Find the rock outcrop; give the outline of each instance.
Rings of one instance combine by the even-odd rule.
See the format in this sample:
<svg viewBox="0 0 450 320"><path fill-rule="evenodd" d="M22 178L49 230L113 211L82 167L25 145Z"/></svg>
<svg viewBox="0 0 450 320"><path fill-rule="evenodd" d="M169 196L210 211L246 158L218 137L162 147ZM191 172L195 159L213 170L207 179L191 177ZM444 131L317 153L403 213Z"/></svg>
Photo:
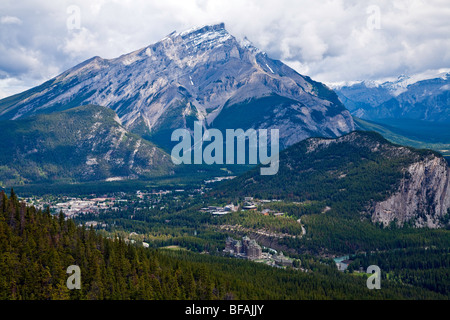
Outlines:
<svg viewBox="0 0 450 320"><path fill-rule="evenodd" d="M446 162L442 157L434 156L430 156L423 160L412 164L405 170L407 176L401 180L399 188L394 194L384 201L376 203L373 207L372 221L377 222L381 222L386 226L393 222L402 225L409 222L418 227L426 227L433 228L440 227L442 218L447 214L447 211L450 207L450 170Z"/></svg>

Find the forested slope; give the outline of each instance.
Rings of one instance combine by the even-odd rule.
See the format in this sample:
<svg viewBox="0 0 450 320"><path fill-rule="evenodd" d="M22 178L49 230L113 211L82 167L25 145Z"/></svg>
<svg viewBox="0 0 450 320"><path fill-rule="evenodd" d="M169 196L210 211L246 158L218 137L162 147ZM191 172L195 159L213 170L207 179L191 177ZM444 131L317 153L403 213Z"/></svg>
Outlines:
<svg viewBox="0 0 450 320"><path fill-rule="evenodd" d="M94 232L75 225L73 221L53 216L47 211L43 212L20 203L12 190L10 198L0 192L0 299L173 299L357 299L362 298L369 299L446 298L430 291L410 286L406 287L385 282L382 290L367 290L364 277L355 277L337 272L335 268L322 263L310 266L313 272L305 273L295 270L282 270L243 260L190 253L148 249L128 244L119 239L114 240L105 238ZM78 265L81 270L81 290L67 290L66 283L68 276L65 271L69 265Z"/></svg>

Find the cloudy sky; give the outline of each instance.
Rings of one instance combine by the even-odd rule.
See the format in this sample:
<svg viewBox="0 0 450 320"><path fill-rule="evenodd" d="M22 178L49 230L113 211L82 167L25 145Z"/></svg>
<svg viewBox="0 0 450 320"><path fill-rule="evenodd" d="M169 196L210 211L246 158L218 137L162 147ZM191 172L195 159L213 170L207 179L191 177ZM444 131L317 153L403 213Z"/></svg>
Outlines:
<svg viewBox="0 0 450 320"><path fill-rule="evenodd" d="M380 79L405 74L409 75L450 67L450 0L373 0L369 1L345 0L304 1L300 0L112 0L57 0L0 0L0 98L22 91L50 79L67 69L93 56L113 58L156 42L174 30L181 31L195 26L223 22L230 33L239 38L246 36L258 47L268 53L270 57L283 61L301 73L328 84L346 81Z"/></svg>

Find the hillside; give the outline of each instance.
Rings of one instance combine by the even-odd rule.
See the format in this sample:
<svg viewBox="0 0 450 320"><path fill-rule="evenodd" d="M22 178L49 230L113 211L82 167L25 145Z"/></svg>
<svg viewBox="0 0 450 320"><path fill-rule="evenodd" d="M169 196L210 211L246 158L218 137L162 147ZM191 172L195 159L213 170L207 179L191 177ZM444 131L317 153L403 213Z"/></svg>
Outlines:
<svg viewBox="0 0 450 320"><path fill-rule="evenodd" d="M334 139L312 138L299 143L283 151L280 155L280 168L278 174L269 177L259 175L258 168L222 185L215 194L230 198L237 197L252 196L264 199L281 199L291 201L313 201L322 203L324 207L329 206L331 214L358 220L363 217L386 226L392 224L434 227L443 226L450 203L450 170L445 160L439 155L431 151L414 149L392 144L375 132L356 132Z"/></svg>
<svg viewBox="0 0 450 320"><path fill-rule="evenodd" d="M127 244L121 239L108 239L90 230L76 226L72 220L65 220L62 215L56 217L19 203L13 191L9 198L0 191L0 299L32 300L103 299L112 300L171 299L199 300L234 299L429 299L445 299L447 296L414 286L407 286L384 280L382 290L367 290L364 277L357 277L340 273L334 267L321 263L314 264L314 272L305 273L294 270L283 270L248 261L184 252L148 249L138 245ZM68 290L66 268L71 265L78 265L81 271L81 290Z"/></svg>
<svg viewBox="0 0 450 320"><path fill-rule="evenodd" d="M98 235L93 231L78 227L71 220L65 221L61 214L58 219L47 212L36 211L34 207L27 207L19 202L13 192L9 200L3 192L0 195L0 251L0 299L19 300L116 299L214 299L223 297L228 293L222 284L216 285L203 269L187 264L178 264L177 268L163 256L155 252L128 245L122 239L111 240ZM71 265L78 265L81 270L81 290L69 290L66 285L67 276L66 269ZM215 295L213 289L217 290Z"/></svg>
<svg viewBox="0 0 450 320"><path fill-rule="evenodd" d="M24 119L0 121L0 126L2 130L2 138L0 142L0 185L12 185L49 182L76 182L133 179L166 175L172 172L173 165L169 156L149 142L129 132L119 123L114 111L100 106L88 105L46 115L39 115Z"/></svg>

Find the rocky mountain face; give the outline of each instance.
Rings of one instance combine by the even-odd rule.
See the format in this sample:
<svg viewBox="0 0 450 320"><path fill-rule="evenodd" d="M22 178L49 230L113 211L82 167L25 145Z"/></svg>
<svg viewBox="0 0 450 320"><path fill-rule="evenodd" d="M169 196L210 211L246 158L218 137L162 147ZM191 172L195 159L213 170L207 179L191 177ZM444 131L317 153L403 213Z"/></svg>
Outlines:
<svg viewBox="0 0 450 320"><path fill-rule="evenodd" d="M413 226L435 228L441 226L441 217L445 216L450 207L450 170L446 162L443 158L436 156L431 156L419 161L411 164L405 171L409 177L401 180L400 185L394 194L384 201L376 203L372 208L372 220L387 225L394 221L401 225L412 220L414 221Z"/></svg>
<svg viewBox="0 0 450 320"><path fill-rule="evenodd" d="M192 128L193 122L198 120L203 121L205 127L234 128L242 125L241 129L254 128L279 128L281 145L287 146L312 136L336 137L354 130L352 117L339 100L334 92L324 85L299 74L281 62L270 58L263 52L253 46L247 39L239 40L227 32L223 23L189 30L181 33L173 32L157 43L114 59L92 58L37 87L20 94L0 100L0 119L16 120L39 114L46 114L85 104L93 104L107 107L115 111L126 129L152 140L165 147L170 141L170 133L177 128Z"/></svg>
<svg viewBox="0 0 450 320"><path fill-rule="evenodd" d="M428 227L433 228L443 226L450 213L450 169L444 158L435 152L424 150L419 150L390 143L377 133L356 131L335 139L310 138L292 146L280 153L279 168L278 174L273 176L259 176L257 168L225 184L220 191L226 191L228 195L253 196L269 199L278 198L299 201L312 201L323 205L330 212L340 215L368 218L375 223L382 223L385 227L392 223L399 225L409 224L418 227Z"/></svg>
<svg viewBox="0 0 450 320"><path fill-rule="evenodd" d="M109 181L150 177L171 174L173 170L173 166L170 156L149 142L129 132L121 125L118 116L111 110L101 106L87 105L60 112L56 112L48 115L40 115L18 120L6 120L0 121L0 127L2 131L0 142L0 185L13 185L46 182L76 182L105 180Z"/></svg>
<svg viewBox="0 0 450 320"><path fill-rule="evenodd" d="M421 79L417 77L412 77L400 76L397 81L380 83L372 82L361 82L335 89L340 99L351 112L353 115L363 119L372 120L377 120L389 118L400 119L411 119L431 121L446 123L450 123L450 73L444 72L426 79Z"/></svg>

